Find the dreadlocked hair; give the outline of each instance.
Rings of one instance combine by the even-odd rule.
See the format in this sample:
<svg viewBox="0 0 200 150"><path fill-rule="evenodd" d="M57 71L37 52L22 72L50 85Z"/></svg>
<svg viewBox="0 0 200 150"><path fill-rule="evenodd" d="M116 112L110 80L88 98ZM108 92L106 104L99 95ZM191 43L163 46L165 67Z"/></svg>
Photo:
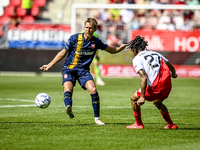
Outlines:
<svg viewBox="0 0 200 150"><path fill-rule="evenodd" d="M147 48L145 47L148 46L148 43L147 45L148 41L143 40L146 38L144 38L139 35L137 36L136 36L134 40L133 40L128 43L128 47L133 51L135 49L137 53L138 51L139 50L143 51Z"/></svg>

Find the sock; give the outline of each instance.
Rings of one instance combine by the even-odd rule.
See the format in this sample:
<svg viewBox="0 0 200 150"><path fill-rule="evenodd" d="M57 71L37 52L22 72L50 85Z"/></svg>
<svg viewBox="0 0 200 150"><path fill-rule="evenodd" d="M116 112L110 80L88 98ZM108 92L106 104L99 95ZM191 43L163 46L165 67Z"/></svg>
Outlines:
<svg viewBox="0 0 200 150"><path fill-rule="evenodd" d="M97 80L99 78L101 78L99 66L95 66L94 70L96 75Z"/></svg>
<svg viewBox="0 0 200 150"><path fill-rule="evenodd" d="M100 117L95 117L95 122L98 120L100 120Z"/></svg>
<svg viewBox="0 0 200 150"><path fill-rule="evenodd" d="M133 110L133 114L135 118L137 125L139 125L143 124L142 121L141 115L141 111L138 112L134 111Z"/></svg>
<svg viewBox="0 0 200 150"><path fill-rule="evenodd" d="M167 111L163 113L161 113L161 114L164 119L167 123L169 125L173 125L173 123L171 119L168 111Z"/></svg>
<svg viewBox="0 0 200 150"><path fill-rule="evenodd" d="M72 108L72 93L68 91L67 90L64 94L64 101L66 108L69 104Z"/></svg>
<svg viewBox="0 0 200 150"><path fill-rule="evenodd" d="M99 117L100 113L100 106L99 97L98 93L94 94L91 94L92 102L92 103L94 114L95 117Z"/></svg>

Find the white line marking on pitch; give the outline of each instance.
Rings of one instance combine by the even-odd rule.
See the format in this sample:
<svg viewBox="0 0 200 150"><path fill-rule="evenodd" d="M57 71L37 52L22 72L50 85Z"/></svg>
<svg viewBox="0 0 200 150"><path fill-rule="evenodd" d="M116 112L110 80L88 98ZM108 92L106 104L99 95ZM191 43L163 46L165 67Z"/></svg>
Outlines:
<svg viewBox="0 0 200 150"><path fill-rule="evenodd" d="M35 104L33 105L0 105L0 108L4 108L15 107L29 107L36 106ZM20 99L4 98L0 98L0 100L5 100L18 101L33 102L34 102L34 100ZM111 108L115 109L117 108L122 109L126 108L130 108L132 107L128 107L114 106L101 106L101 108ZM168 109L186 109L190 110L189 109L193 110L197 109L195 110L199 110L200 108L180 108L172 107L168 107ZM146 107L141 106L143 107L141 108L148 109L158 109L155 107L150 107L152 106ZM72 106L75 107L93 107L91 106ZM64 105L62 106L50 106L53 107L64 107Z"/></svg>
<svg viewBox="0 0 200 150"><path fill-rule="evenodd" d="M37 106L35 105L3 105L1 106L0 104L0 108L5 108L18 107L28 107Z"/></svg>
<svg viewBox="0 0 200 150"><path fill-rule="evenodd" d="M4 100L17 101L21 101L30 102L34 102L34 100L21 99L17 99L7 98L0 98L0 100Z"/></svg>

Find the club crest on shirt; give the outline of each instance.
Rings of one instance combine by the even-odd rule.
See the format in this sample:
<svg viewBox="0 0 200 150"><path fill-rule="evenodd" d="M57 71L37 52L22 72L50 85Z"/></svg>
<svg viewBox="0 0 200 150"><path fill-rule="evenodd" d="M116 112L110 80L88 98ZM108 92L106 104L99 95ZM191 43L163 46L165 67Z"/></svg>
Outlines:
<svg viewBox="0 0 200 150"><path fill-rule="evenodd" d="M95 47L95 44L91 44L92 49L96 48Z"/></svg>
<svg viewBox="0 0 200 150"><path fill-rule="evenodd" d="M65 73L64 78L67 79L68 77L67 73L66 75Z"/></svg>

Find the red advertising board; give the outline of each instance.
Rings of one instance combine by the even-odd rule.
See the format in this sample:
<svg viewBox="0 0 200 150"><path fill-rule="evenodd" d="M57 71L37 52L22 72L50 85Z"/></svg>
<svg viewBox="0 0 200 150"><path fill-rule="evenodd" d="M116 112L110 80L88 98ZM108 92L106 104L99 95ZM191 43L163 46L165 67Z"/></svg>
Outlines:
<svg viewBox="0 0 200 150"><path fill-rule="evenodd" d="M200 52L200 31L173 31L155 30L132 30L131 35L131 40L135 38L135 36L140 35L145 38L148 42L148 48L149 50L164 51L186 52Z"/></svg>
<svg viewBox="0 0 200 150"><path fill-rule="evenodd" d="M135 71L133 67L134 66L128 65L100 65L101 72L101 76L104 77L139 77L139 76ZM200 77L200 66L189 66L175 65L175 68L177 72L179 78L180 77Z"/></svg>

